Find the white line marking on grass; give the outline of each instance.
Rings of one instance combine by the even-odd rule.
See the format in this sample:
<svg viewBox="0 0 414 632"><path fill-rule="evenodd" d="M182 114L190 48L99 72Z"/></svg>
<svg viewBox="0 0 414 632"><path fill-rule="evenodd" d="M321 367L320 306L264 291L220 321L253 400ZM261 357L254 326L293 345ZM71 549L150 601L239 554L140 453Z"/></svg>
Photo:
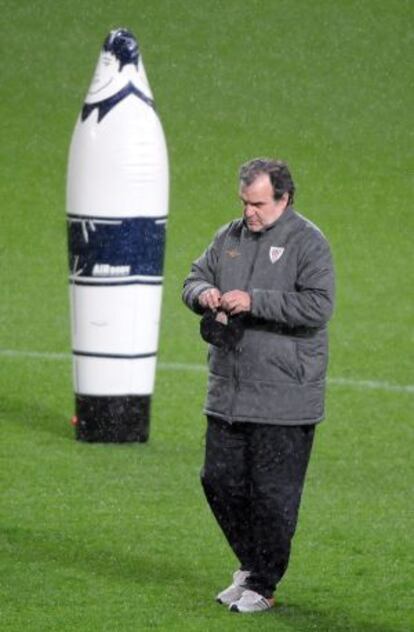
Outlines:
<svg viewBox="0 0 414 632"><path fill-rule="evenodd" d="M72 354L63 352L60 353L56 352L44 352L32 351L18 350L0 349L0 357L22 358L52 360L52 361L61 360L69 360L72 358ZM174 362L168 363L162 362L158 362L157 367L162 370L183 371L199 371L206 372L206 366L200 364L182 363Z"/></svg>
<svg viewBox="0 0 414 632"><path fill-rule="evenodd" d="M16 350L0 349L0 356L5 357L17 358L21 357L30 359L31 358L37 359L56 360L68 360L72 358L72 354L68 353L46 352L28 351L20 350Z"/></svg>
<svg viewBox="0 0 414 632"><path fill-rule="evenodd" d="M349 387L354 388L359 388L367 390L381 390L390 392L407 393L414 394L414 385L400 385L384 381L370 380L359 380L350 378L336 377L328 377L328 385ZM40 359L56 361L65 360L71 360L72 353L43 352L20 350L0 349L0 357L36 359ZM158 369L168 371L181 371L206 372L206 366L201 364L172 362L158 362Z"/></svg>
<svg viewBox="0 0 414 632"><path fill-rule="evenodd" d="M383 381L367 380L359 380L347 378L336 377L328 378L327 381L329 385L355 387L365 389L375 389L393 392L399 392L414 393L414 385L399 385Z"/></svg>

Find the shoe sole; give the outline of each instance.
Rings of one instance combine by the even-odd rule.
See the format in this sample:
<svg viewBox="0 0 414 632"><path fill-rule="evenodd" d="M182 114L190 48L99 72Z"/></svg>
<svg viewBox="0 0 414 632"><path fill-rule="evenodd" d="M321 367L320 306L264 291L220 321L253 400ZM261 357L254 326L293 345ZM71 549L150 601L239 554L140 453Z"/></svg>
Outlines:
<svg viewBox="0 0 414 632"><path fill-rule="evenodd" d="M259 610L239 610L237 604L230 605L229 607L229 611L244 614L252 614L269 611L270 610L275 607L275 603L274 602L270 604L268 608L266 608Z"/></svg>
<svg viewBox="0 0 414 632"><path fill-rule="evenodd" d="M230 612L235 612L241 614L255 614L267 612L267 611L272 610L272 606L268 608L261 610L240 610L235 606L231 606L229 609Z"/></svg>

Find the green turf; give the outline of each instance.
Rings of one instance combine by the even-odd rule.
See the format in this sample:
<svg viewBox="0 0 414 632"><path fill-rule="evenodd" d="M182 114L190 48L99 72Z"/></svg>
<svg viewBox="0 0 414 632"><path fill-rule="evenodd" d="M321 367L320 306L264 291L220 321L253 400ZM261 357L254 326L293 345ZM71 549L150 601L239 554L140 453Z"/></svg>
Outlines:
<svg viewBox="0 0 414 632"><path fill-rule="evenodd" d="M412 360L413 215L409 203L412 196L411 76L413 3L407 0L250 0L128 0L90 1L0 0L2 23L2 100L0 272L0 350L68 353L70 348L66 270L65 175L69 140L103 40L109 28L125 24L139 36L147 69L169 144L172 184L159 367L149 445L123 446L86 445L75 442L69 420L73 411L70 359L63 357L46 358L0 354L1 481L0 552L0 630L10 631L265 630L288 632L408 632L414 629L412 451L414 404ZM234 616L213 602L214 593L226 584L236 564L206 507L197 478L203 455L204 422L201 414L206 372L171 368L171 363L204 364L205 348L197 333L197 319L180 304L180 287L192 259L201 252L217 227L238 214L237 169L241 161L263 153L288 159L298 186L297 208L321 226L333 245L338 281L337 311L331 326L331 358L326 421L318 431L289 571L279 590L277 610L254 617Z"/></svg>

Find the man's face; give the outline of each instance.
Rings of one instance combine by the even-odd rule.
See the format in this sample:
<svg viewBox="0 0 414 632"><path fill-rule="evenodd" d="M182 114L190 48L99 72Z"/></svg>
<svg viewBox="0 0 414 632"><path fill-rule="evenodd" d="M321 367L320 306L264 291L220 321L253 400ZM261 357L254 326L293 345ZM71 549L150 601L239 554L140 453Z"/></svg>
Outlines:
<svg viewBox="0 0 414 632"><path fill-rule="evenodd" d="M277 220L285 209L288 203L288 193L284 193L281 199L277 200L273 199L273 191L269 176L268 174L261 174L248 186L240 185L240 196L243 206L243 213L248 229L253 232L260 232Z"/></svg>

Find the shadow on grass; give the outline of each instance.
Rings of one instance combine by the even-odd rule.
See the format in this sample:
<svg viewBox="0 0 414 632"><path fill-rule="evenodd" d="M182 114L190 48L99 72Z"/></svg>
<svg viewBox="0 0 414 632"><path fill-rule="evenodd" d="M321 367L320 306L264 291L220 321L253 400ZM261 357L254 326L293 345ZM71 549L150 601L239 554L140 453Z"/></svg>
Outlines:
<svg viewBox="0 0 414 632"><path fill-rule="evenodd" d="M117 582L127 582L133 585L141 584L156 587L157 592L169 595L169 599L185 600L196 584L200 601L200 618L205 614L205 607L210 603L214 607L214 600L207 597L203 606L203 595L211 595L211 580L207 575L203 576L199 569L183 564L178 567L178 564L155 551L146 550L146 554L127 553L101 547L90 540L74 538L62 532L35 531L19 527L11 528L1 530L3 545L3 565L7 574L7 556L11 570L17 562L25 564L54 564L58 575L59 569L71 569L90 576L92 580L98 575L105 579L116 580L111 584L115 587ZM395 628L390 628L379 623L363 621L345 611L338 611L333 604L330 612L297 604L281 602L272 612L261 613L249 621L259 623L264 630L282 623L284 629L289 628L294 632L395 632ZM240 624L246 622L246 618L238 614L236 618ZM55 576L49 567L48 576L52 583ZM223 609L217 609L217 616L224 614Z"/></svg>
<svg viewBox="0 0 414 632"><path fill-rule="evenodd" d="M63 404L61 410L54 409L43 404L38 398L26 399L23 392L21 399L3 396L0 406L0 414L4 420L29 428L34 431L40 431L64 439L70 439L74 438L74 432L70 423L70 418L63 413Z"/></svg>
<svg viewBox="0 0 414 632"><path fill-rule="evenodd" d="M275 609L274 613L282 623L290 627L292 631L303 632L306 630L313 630L316 632L395 632L395 628L384 626L379 623L358 620L357 616L351 617L348 612L338 612L335 608L329 613L314 608L306 607L301 604L288 604L282 603Z"/></svg>
<svg viewBox="0 0 414 632"><path fill-rule="evenodd" d="M158 552L149 550L148 546L142 555L136 552L126 553L113 548L105 549L88 539L78 539L61 532L34 531L20 527L0 528L0 535L3 542L3 564L6 569L7 550L9 554L11 567L17 562L28 564L37 563L53 563L55 567L77 569L83 573L121 581L126 581L136 584L156 584L161 592L166 584L170 590L177 584L177 590L182 590L183 585L193 586L199 585L201 593L203 581L196 569L192 572L191 568L184 564L180 568ZM205 581L206 590L212 587ZM134 548L139 549L139 542Z"/></svg>

